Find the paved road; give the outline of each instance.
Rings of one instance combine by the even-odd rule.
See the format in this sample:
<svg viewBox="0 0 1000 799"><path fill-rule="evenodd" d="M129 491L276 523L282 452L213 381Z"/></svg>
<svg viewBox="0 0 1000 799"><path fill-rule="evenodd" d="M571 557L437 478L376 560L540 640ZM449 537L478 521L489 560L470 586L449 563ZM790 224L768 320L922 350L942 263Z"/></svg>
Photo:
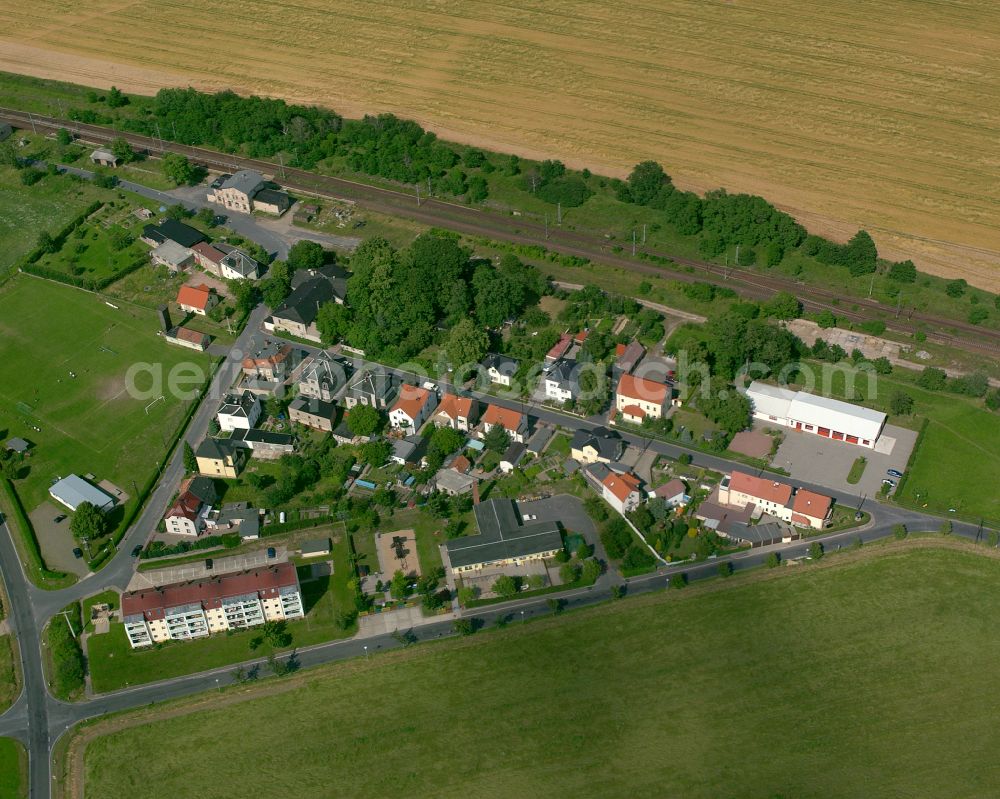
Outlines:
<svg viewBox="0 0 1000 799"><path fill-rule="evenodd" d="M0 719L0 735L14 736L29 746L30 797L37 799L50 796L51 745L73 724L94 716L163 701L231 684L234 680L232 666L107 694L76 704L61 703L48 693L42 671L39 630L64 605L109 587L124 588L134 571L130 548L145 541L156 526L183 474L182 447L177 448L141 515L126 535L112 561L101 571L62 591L42 591L27 581L6 525L0 526L0 569L12 603L11 625L19 642L25 679L21 697ZM729 560L737 570L762 564L771 552L779 551L785 559L804 556L810 543L819 540L829 549L850 545L858 537L866 541L890 535L894 524L903 523L912 531L938 529L939 518L871 501L867 507L873 521L865 528L740 553L700 563L672 564L653 574L627 580L630 594L662 589L673 572L685 572L691 580L716 574L719 561ZM268 311L262 306L255 309L232 351L213 377L211 388L193 416L184 438L195 445L206 433L220 397L232 383L238 371L243 350ZM300 665L306 667L369 654L401 645L395 638L387 635L320 644L297 652ZM547 599L517 600L468 613L488 625L500 618L526 619L551 612ZM499 398L473 390L479 399L519 410L545 422L592 428L604 422L600 417L583 420L543 407L530 407L520 400ZM607 573L595 586L563 594L560 599L570 609L607 600L619 578ZM674 445L623 432L625 440L665 455L675 456L689 451ZM411 631L415 640L428 640L452 633L450 620L423 625ZM694 464L722 471L742 466L719 457L693 451ZM974 538L981 532L973 525L955 523L954 534ZM859 497L833 492L838 502L855 506ZM400 377L412 377L412 373L393 369ZM244 665L263 665L258 659Z"/></svg>

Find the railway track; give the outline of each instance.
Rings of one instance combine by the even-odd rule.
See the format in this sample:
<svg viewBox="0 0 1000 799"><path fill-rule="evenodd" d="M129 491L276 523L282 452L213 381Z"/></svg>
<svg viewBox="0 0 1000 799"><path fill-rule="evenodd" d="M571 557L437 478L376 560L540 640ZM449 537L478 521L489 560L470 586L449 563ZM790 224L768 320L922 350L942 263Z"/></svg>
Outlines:
<svg viewBox="0 0 1000 799"><path fill-rule="evenodd" d="M529 218L509 216L432 198L418 199L415 194L287 167L269 161L234 155L91 124L77 123L0 107L0 118L21 129L52 131L63 127L74 131L82 139L101 144L120 137L152 156L174 151L207 168L228 171L249 167L279 180L289 188L330 198L352 200L371 210L470 235L519 244L535 245L622 269L683 282L703 281L730 288L747 299L764 300L783 290L799 297L806 309L813 311L827 310L856 322L880 320L893 330L911 334L922 330L929 340L978 354L1000 354L1000 332L911 310L889 308L874 301L840 296L832 291L662 252L648 247L636 247L636 254L668 259L684 269L678 270L614 252L610 243L596 235L543 224Z"/></svg>

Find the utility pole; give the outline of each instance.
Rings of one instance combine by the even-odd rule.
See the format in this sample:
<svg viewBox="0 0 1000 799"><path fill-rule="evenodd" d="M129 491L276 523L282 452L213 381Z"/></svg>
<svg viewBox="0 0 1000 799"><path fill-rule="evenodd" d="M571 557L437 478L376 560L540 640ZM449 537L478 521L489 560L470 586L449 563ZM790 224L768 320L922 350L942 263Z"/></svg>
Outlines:
<svg viewBox="0 0 1000 799"><path fill-rule="evenodd" d="M902 292L901 290L898 296L897 309L895 316L896 319L898 319L901 311L901 306Z"/></svg>
<svg viewBox="0 0 1000 799"><path fill-rule="evenodd" d="M176 131L176 126L175 121L171 118L171 122L173 133L173 137L176 142L178 139Z"/></svg>
<svg viewBox="0 0 1000 799"><path fill-rule="evenodd" d="M737 267L740 265L739 260L739 256L740 246L741 245L737 244L735 258L735 266Z"/></svg>
<svg viewBox="0 0 1000 799"><path fill-rule="evenodd" d="M643 231L642 242L645 246L646 240L647 226L645 222L643 225Z"/></svg>
<svg viewBox="0 0 1000 799"><path fill-rule="evenodd" d="M632 256L635 257L636 255L636 231L637 230L633 229L632 244Z"/></svg>
<svg viewBox="0 0 1000 799"><path fill-rule="evenodd" d="M160 141L161 151L161 156L164 152L164 144L162 136L159 127L158 123L156 121L155 126L157 134L157 139L158 137Z"/></svg>
<svg viewBox="0 0 1000 799"><path fill-rule="evenodd" d="M67 611L62 611L62 614L66 620L72 635L76 639L76 634L72 624L69 618Z"/></svg>
<svg viewBox="0 0 1000 799"><path fill-rule="evenodd" d="M37 134L37 130L36 129L34 120L32 115L31 112L28 112L29 120L31 124L32 128L33 134Z"/></svg>
<svg viewBox="0 0 1000 799"><path fill-rule="evenodd" d="M557 222L560 226L561 224L561 201L557 203Z"/></svg>
<svg viewBox="0 0 1000 799"><path fill-rule="evenodd" d="M283 154L280 152L278 152L279 163L280 167L281 177L284 178L285 176L285 172L283 162Z"/></svg>
<svg viewBox="0 0 1000 799"><path fill-rule="evenodd" d="M868 297L870 299L872 296L875 276L877 275L873 271L872 275Z"/></svg>
<svg viewBox="0 0 1000 799"><path fill-rule="evenodd" d="M420 188L419 184L420 183L416 184L416 197L418 208L420 205Z"/></svg>
<svg viewBox="0 0 1000 799"><path fill-rule="evenodd" d="M545 238L548 239L548 221L547 212L545 215Z"/></svg>

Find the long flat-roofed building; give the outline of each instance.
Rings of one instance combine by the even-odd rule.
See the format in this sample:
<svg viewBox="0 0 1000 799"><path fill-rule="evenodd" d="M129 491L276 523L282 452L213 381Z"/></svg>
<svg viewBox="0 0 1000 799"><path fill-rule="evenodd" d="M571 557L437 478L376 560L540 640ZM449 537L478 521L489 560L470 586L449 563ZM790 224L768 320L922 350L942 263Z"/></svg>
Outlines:
<svg viewBox="0 0 1000 799"><path fill-rule="evenodd" d="M886 422L886 414L872 409L839 400L753 381L746 389L746 395L753 405L753 418L801 431L873 449Z"/></svg>
<svg viewBox="0 0 1000 799"><path fill-rule="evenodd" d="M304 610L295 566L288 562L242 572L126 593L122 597L122 616L127 636L132 647L137 648L171 640L185 640L207 636L213 633L255 626L270 621L304 617Z"/></svg>
<svg viewBox="0 0 1000 799"><path fill-rule="evenodd" d="M478 535L461 537L447 541L447 549L452 570L458 572L473 571L487 566L508 565L518 565L526 561L548 558L558 553L564 547L558 521L524 521L514 501L507 499L492 499L475 506L474 510L478 531Z"/></svg>

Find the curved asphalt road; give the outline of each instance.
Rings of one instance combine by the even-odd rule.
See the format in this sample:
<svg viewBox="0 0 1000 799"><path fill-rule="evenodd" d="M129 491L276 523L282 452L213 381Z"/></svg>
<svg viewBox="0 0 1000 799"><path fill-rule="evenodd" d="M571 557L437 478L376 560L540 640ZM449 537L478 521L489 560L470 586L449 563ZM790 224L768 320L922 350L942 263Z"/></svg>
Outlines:
<svg viewBox="0 0 1000 799"><path fill-rule="evenodd" d="M110 587L124 589L134 572L130 549L143 543L156 526L183 474L182 451L178 446L142 513L123 539L117 554L103 570L66 589L50 592L35 587L26 578L7 526L0 523L0 568L11 602L11 625L18 641L24 678L22 693L13 706L0 717L0 736L14 737L26 744L29 751L30 797L37 799L51 797L51 755L53 742L74 724L91 717L172 699L234 683L234 665L107 694L76 704L61 702L48 693L42 668L40 631L48 620L65 605ZM911 531L936 530L942 520L933 516L871 501L867 509L873 518L865 528L818 536L801 541L757 549L699 563L672 564L655 573L628 579L629 594L664 589L671 574L682 571L692 580L717 574L718 562L730 561L736 571L763 564L771 552L777 551L786 559L804 556L813 541L821 541L828 550L850 545L858 536L866 542L890 535L894 525L902 523ZM204 437L219 400L234 379L249 338L260 326L268 310L261 305L253 313L229 356L217 370L208 393L193 417L184 437L193 446ZM299 666L307 667L370 654L402 645L394 637L388 635L337 641L298 650ZM493 625L501 616L516 621L550 613L548 598L526 599L485 607L466 614ZM624 432L625 441L674 457L687 451L696 465L722 471L743 465L722 458ZM567 592L559 597L567 608L578 608L609 600L616 578L606 574L594 587ZM531 406L531 416L550 422L592 428L604 423L602 417L580 420L547 408ZM450 619L414 628L413 640L428 640L453 634ZM977 540L983 531L972 524L954 522L954 534ZM860 498L809 484L847 506L858 506ZM528 404L474 392L466 392L506 407L527 410ZM267 669L263 660L243 663Z"/></svg>

